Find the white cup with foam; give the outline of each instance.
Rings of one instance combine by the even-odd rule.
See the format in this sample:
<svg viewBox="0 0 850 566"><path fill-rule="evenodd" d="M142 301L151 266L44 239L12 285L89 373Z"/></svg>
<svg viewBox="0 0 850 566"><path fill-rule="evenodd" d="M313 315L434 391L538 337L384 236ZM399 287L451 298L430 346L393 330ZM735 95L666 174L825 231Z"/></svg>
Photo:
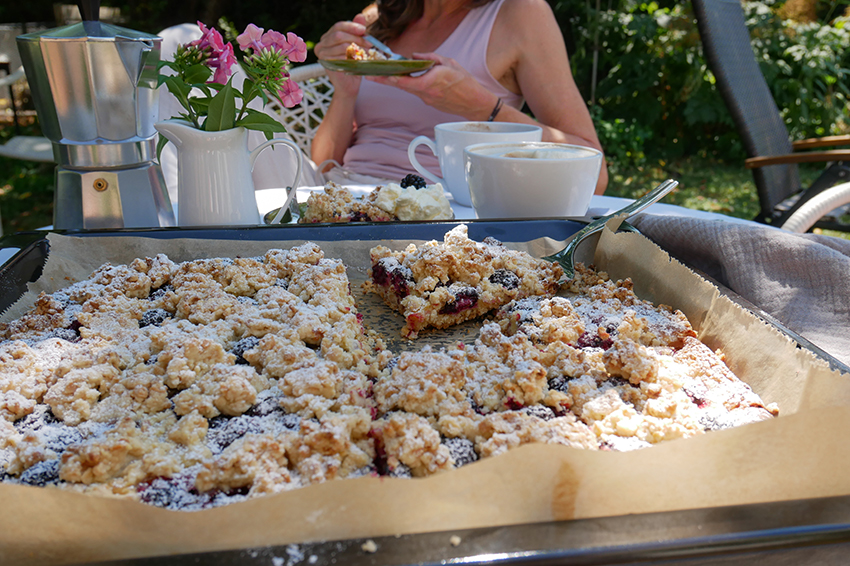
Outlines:
<svg viewBox="0 0 850 566"><path fill-rule="evenodd" d="M472 205L478 218L533 218L582 216L586 214L600 174L603 157L603 153L593 148L569 144L542 142L511 142L507 143L485 143L468 146L464 150L465 172L470 192Z"/></svg>

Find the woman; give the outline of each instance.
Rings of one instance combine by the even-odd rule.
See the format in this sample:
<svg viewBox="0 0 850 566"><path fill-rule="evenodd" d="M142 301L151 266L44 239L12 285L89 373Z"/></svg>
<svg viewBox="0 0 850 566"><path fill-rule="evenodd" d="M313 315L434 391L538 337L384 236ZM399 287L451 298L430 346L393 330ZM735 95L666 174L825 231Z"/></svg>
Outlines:
<svg viewBox="0 0 850 566"><path fill-rule="evenodd" d="M312 158L317 164L332 159L342 164L347 171L374 178L398 180L412 170L407 157L407 145L417 135L433 136L433 126L441 122L493 120L537 124L543 126L543 140L601 148L587 108L572 77L564 41L552 11L545 0L380 0L350 21L335 23L314 48L319 59L343 59L348 45L355 43L367 49L372 47L362 38L368 31L406 58L436 60L435 66L419 76L361 77L329 72L335 90L331 104L312 142ZM419 162L439 174L436 158L428 155ZM604 192L608 177L604 165L596 189L597 194ZM520 111L524 99L536 120Z"/></svg>

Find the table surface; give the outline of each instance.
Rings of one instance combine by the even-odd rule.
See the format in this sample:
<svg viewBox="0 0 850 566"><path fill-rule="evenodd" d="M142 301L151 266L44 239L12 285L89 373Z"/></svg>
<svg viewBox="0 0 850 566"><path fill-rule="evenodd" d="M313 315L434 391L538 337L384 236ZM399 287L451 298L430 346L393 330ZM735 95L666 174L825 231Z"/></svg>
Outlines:
<svg viewBox="0 0 850 566"><path fill-rule="evenodd" d="M656 203L646 209L645 213L669 216L679 216L737 223L756 224L751 221L709 212L694 210L675 205ZM618 210L630 203L631 199L600 195L593 195L588 212L589 216L601 216ZM256 192L258 207L262 215L278 206L285 201L285 189L263 189ZM470 207L464 206L454 201L448 192L446 192L457 220L476 219L475 211ZM312 192L320 191L323 187L302 187L298 189L297 198L299 202L305 202ZM364 195L373 190L375 186L363 185L346 185L357 196Z"/></svg>

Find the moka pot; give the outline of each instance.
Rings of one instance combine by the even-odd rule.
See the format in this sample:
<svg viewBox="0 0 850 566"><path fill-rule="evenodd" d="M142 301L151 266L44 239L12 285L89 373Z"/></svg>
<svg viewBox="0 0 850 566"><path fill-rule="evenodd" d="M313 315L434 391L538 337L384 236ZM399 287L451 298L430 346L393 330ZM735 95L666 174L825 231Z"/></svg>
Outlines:
<svg viewBox="0 0 850 566"><path fill-rule="evenodd" d="M35 104L43 134L53 142L54 157L57 164L55 177L54 224L55 229L83 229L173 226L176 222L160 167L154 162L157 131L153 128L158 112L157 69L162 38L97 21L99 2L87 2L81 6L84 20L79 23L18 37L17 42Z"/></svg>

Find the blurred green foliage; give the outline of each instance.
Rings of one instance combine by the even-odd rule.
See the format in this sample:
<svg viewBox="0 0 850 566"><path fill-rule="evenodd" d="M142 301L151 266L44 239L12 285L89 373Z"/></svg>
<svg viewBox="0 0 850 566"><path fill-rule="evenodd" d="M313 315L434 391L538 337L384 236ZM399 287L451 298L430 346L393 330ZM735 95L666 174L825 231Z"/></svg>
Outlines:
<svg viewBox="0 0 850 566"><path fill-rule="evenodd" d="M52 224L54 177L55 166L51 163L42 163L10 159L0 156L0 212L3 234L34 229ZM24 124L21 128L21 135L40 135L40 130L36 125ZM0 127L0 143L5 143L14 132L14 127Z"/></svg>
<svg viewBox="0 0 850 566"><path fill-rule="evenodd" d="M716 88L715 81L705 61L690 2L670 2L666 5L638 0L558 0L551 3L567 40L574 75L584 96L593 105L592 112L606 152L614 165L639 165L656 156L670 160L690 156L741 162L744 152L730 116ZM820 1L817 6L820 23L797 23L777 16L781 3L768 1L744 3L754 51L794 139L850 132L850 12L847 1Z"/></svg>

